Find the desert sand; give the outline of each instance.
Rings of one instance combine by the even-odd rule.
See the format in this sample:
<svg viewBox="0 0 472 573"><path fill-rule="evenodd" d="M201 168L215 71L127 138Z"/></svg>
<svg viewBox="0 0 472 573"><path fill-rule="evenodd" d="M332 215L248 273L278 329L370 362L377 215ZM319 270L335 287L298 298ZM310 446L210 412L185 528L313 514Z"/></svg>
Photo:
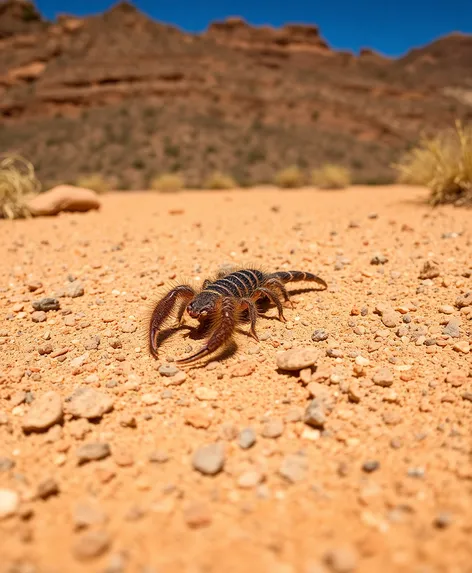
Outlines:
<svg viewBox="0 0 472 573"><path fill-rule="evenodd" d="M255 189L229 192L111 193L103 197L101 210L0 223L0 572L19 573L95 572L100 573L215 573L250 572L291 573L365 572L466 573L472 571L471 452L472 364L470 346L472 303L472 231L470 210L427 207L425 189L393 186L339 191ZM272 305L256 322L260 343L246 335L249 326L242 324L235 351L223 360L209 359L177 370L173 361L203 344L188 327L196 324L190 317L162 343L158 360L149 355L146 339L148 310L171 285L188 279L199 285L222 265L251 263L273 271L297 269L316 273L328 283L327 291L304 283L288 285L294 307L283 310L288 323L280 322ZM314 349L317 361L312 367L288 372L277 368L278 353L297 348ZM314 421L307 408L318 409Z"/></svg>

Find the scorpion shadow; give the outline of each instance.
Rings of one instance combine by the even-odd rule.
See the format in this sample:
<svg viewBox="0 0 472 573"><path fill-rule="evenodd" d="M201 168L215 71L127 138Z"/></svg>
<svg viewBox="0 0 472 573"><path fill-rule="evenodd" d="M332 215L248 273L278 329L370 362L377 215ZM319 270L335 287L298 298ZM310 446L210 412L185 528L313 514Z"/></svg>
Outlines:
<svg viewBox="0 0 472 573"><path fill-rule="evenodd" d="M205 323L196 326L184 324L167 328L160 331L157 337L157 345L160 346L173 335L183 330L187 331L183 334L183 339L200 340L205 337L209 330L210 324ZM183 365L187 368L205 368L209 362L220 360L220 361L225 360L234 355L237 350L237 346L235 342L232 341L224 348L219 352L214 353L211 357L205 358L198 362L186 365ZM238 332L249 334L244 331L238 329Z"/></svg>

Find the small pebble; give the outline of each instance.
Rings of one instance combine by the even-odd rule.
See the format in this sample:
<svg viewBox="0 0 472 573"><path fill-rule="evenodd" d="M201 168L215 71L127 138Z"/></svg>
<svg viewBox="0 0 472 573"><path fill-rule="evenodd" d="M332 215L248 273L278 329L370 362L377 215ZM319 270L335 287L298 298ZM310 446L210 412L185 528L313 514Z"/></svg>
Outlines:
<svg viewBox="0 0 472 573"><path fill-rule="evenodd" d="M80 387L75 390L66 403L66 408L67 412L78 418L94 419L101 418L104 414L109 412L113 409L114 399L107 394L87 387Z"/></svg>
<svg viewBox="0 0 472 573"><path fill-rule="evenodd" d="M444 335L447 335L453 338L457 338L460 337L461 332L460 331L460 319L456 318L451 318L448 323L444 328L442 332L443 332Z"/></svg>
<svg viewBox="0 0 472 573"><path fill-rule="evenodd" d="M260 471L254 470L249 470L242 473L239 477L237 481L238 487L245 489L251 489L259 485L263 480L263 476Z"/></svg>
<svg viewBox="0 0 472 573"><path fill-rule="evenodd" d="M387 263L388 262L388 258L385 256L381 254L376 254L378 255L373 256L370 262L371 265L383 265Z"/></svg>
<svg viewBox="0 0 472 573"><path fill-rule="evenodd" d="M289 454L284 457L279 468L279 474L286 480L291 483L296 483L305 479L308 466L306 458L304 456L296 454Z"/></svg>
<svg viewBox="0 0 472 573"><path fill-rule="evenodd" d="M38 347L38 353L41 355L47 355L52 353L53 352L53 348L51 344L49 343L47 343Z"/></svg>
<svg viewBox="0 0 472 573"><path fill-rule="evenodd" d="M130 321L126 321L122 323L121 327L121 331L124 333L132 333L136 332L137 328L137 325L133 322Z"/></svg>
<svg viewBox="0 0 472 573"><path fill-rule="evenodd" d="M0 457L0 472L5 472L10 470L14 468L15 466L15 461L7 457Z"/></svg>
<svg viewBox="0 0 472 573"><path fill-rule="evenodd" d="M357 553L353 547L347 546L343 546L341 547L333 548L325 554L324 559L325 563L333 573L350 573L356 570L359 558Z"/></svg>
<svg viewBox="0 0 472 573"><path fill-rule="evenodd" d="M274 439L279 437L283 434L284 428L284 424L282 420L274 418L266 422L263 427L261 433L262 437Z"/></svg>
<svg viewBox="0 0 472 573"><path fill-rule="evenodd" d="M432 279L440 276L440 272L438 264L433 261L427 260L424 264L419 274L419 278L423 280L426 279Z"/></svg>
<svg viewBox="0 0 472 573"><path fill-rule="evenodd" d="M41 323L46 321L47 320L47 316L45 312L43 311L36 311L31 314L31 318L33 322L37 323Z"/></svg>
<svg viewBox="0 0 472 573"><path fill-rule="evenodd" d="M276 359L277 367L282 370L293 371L298 371L316 364L321 355L318 349L304 348L294 348L283 352L278 353Z"/></svg>
<svg viewBox="0 0 472 573"><path fill-rule="evenodd" d="M104 554L109 548L111 544L111 540L109 535L107 532L98 530L99 531L89 531L80 535L73 545L73 553L76 559L80 561L88 561Z"/></svg>
<svg viewBox="0 0 472 573"><path fill-rule="evenodd" d="M468 341L467 342L466 340L457 342L453 345L453 349L458 352L465 354L468 354L470 351L470 345Z"/></svg>
<svg viewBox="0 0 472 573"><path fill-rule="evenodd" d="M184 511L184 518L187 525L189 527L192 529L198 529L202 527L205 527L210 525L212 521L211 515L208 508L205 504L198 502L193 502L186 507Z"/></svg>
<svg viewBox="0 0 472 573"><path fill-rule="evenodd" d="M315 342L319 342L324 341L328 339L329 335L328 331L324 329L319 329L314 331L311 337L312 341Z"/></svg>
<svg viewBox="0 0 472 573"><path fill-rule="evenodd" d="M0 520L9 517L17 512L19 505L20 499L18 493L12 490L2 488L0 491Z"/></svg>
<svg viewBox="0 0 472 573"><path fill-rule="evenodd" d="M122 343L120 339L118 338L111 338L109 341L110 348L111 347L115 349L121 349L122 347Z"/></svg>
<svg viewBox="0 0 472 573"><path fill-rule="evenodd" d="M326 415L325 411L323 407L317 399L313 399L307 407L305 411L304 418L304 423L316 429L323 428L326 422Z"/></svg>
<svg viewBox="0 0 472 573"><path fill-rule="evenodd" d="M84 347L86 351L98 350L101 341L100 337L101 336L95 335L84 342Z"/></svg>
<svg viewBox="0 0 472 573"><path fill-rule="evenodd" d="M28 411L23 418L22 423L23 430L27 432L42 431L47 429L62 420L63 414L63 409L61 397L57 392L51 391L41 395L33 402Z"/></svg>
<svg viewBox="0 0 472 573"><path fill-rule="evenodd" d="M195 452L192 458L192 464L195 469L204 475L216 475L223 469L225 461L224 447L220 444L209 444L198 448Z"/></svg>
<svg viewBox="0 0 472 573"><path fill-rule="evenodd" d="M367 461L363 463L362 468L363 471L367 473L371 473L379 469L380 465L380 463L376 460L367 460Z"/></svg>
<svg viewBox="0 0 472 573"><path fill-rule="evenodd" d="M81 464L91 461L101 460L109 456L111 453L110 446L106 443L96 442L92 442L83 445L78 448L76 452L78 459L78 463Z"/></svg>
<svg viewBox="0 0 472 573"><path fill-rule="evenodd" d="M393 384L394 378L393 374L389 368L381 368L376 371L372 379L374 383L379 386L385 387L389 387Z"/></svg>
<svg viewBox="0 0 472 573"><path fill-rule="evenodd" d="M444 529L450 526L452 522L452 518L450 513L446 512L440 512L435 518L433 524L437 529Z"/></svg>
<svg viewBox="0 0 472 573"><path fill-rule="evenodd" d="M201 386L203 387L197 387L195 391L195 396L198 400L203 401L213 401L218 399L218 393L216 390L205 387Z"/></svg>
<svg viewBox="0 0 472 573"><path fill-rule="evenodd" d="M149 456L149 462L153 463L160 464L166 463L169 459L169 457L168 453L162 450L154 450Z"/></svg>
<svg viewBox="0 0 472 573"><path fill-rule="evenodd" d="M450 305L441 305L439 308L439 312L444 314L449 315L454 313L454 307Z"/></svg>
<svg viewBox="0 0 472 573"><path fill-rule="evenodd" d="M49 312L50 311L56 311L60 309L60 305L59 300L55 298L46 297L41 299L33 301L32 306L35 311Z"/></svg>
<svg viewBox="0 0 472 573"><path fill-rule="evenodd" d="M256 442L257 437L256 436L256 432L251 428L245 428L240 432L239 437L239 442L238 440L239 446L243 449L248 449L252 447Z"/></svg>
<svg viewBox="0 0 472 573"><path fill-rule="evenodd" d="M154 393L146 393L141 396L141 400L145 405L150 406L154 405L158 403L159 403L160 399L158 395Z"/></svg>
<svg viewBox="0 0 472 573"><path fill-rule="evenodd" d="M67 286L66 292L66 296L70 297L71 298L75 298L80 297L84 295L84 288L81 283L75 281L71 283Z"/></svg>
<svg viewBox="0 0 472 573"><path fill-rule="evenodd" d="M161 375L161 376L170 377L175 376L179 371L179 369L173 364L164 364L160 366L158 370Z"/></svg>
<svg viewBox="0 0 472 573"><path fill-rule="evenodd" d="M37 497L45 500L52 496L57 495L60 491L58 482L53 478L47 478L39 483L37 487Z"/></svg>

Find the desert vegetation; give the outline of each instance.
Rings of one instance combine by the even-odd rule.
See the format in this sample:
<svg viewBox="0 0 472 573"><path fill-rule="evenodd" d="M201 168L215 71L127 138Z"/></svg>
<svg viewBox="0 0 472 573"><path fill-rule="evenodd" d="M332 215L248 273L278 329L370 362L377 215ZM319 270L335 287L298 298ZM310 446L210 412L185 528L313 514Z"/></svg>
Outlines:
<svg viewBox="0 0 472 573"><path fill-rule="evenodd" d="M0 218L15 219L28 217L30 213L27 203L28 200L39 192L41 188L41 184L36 175L33 164L21 156L17 155L6 155L0 158Z"/></svg>
<svg viewBox="0 0 472 573"><path fill-rule="evenodd" d="M420 143L404 155L395 166L399 174L398 179L401 183L426 186L430 189L430 204L435 205L450 203L461 205L472 205L472 125L463 126L460 122L456 122L455 128L442 131L432 137L422 137Z"/></svg>
<svg viewBox="0 0 472 573"><path fill-rule="evenodd" d="M95 173L93 174L80 176L76 181L75 184L79 187L90 189L94 191L99 194L103 194L109 192L112 188L111 184L106 177L99 173Z"/></svg>
<svg viewBox="0 0 472 573"><path fill-rule="evenodd" d="M278 172L275 176L275 183L278 187L287 189L292 188L297 188L303 186L304 182L304 176L302 171L297 165L292 165Z"/></svg>
<svg viewBox="0 0 472 573"><path fill-rule="evenodd" d="M322 189L343 189L351 184L351 178L350 171L346 168L342 166L333 164L326 164L313 170L311 174L311 181L313 185Z"/></svg>
<svg viewBox="0 0 472 573"><path fill-rule="evenodd" d="M184 189L185 185L185 181L182 175L175 173L167 173L156 176L152 179L150 183L150 188L153 190L163 192L176 192Z"/></svg>
<svg viewBox="0 0 472 573"><path fill-rule="evenodd" d="M231 175L219 171L215 171L205 180L204 184L204 188L212 190L225 190L232 189L238 187L238 185Z"/></svg>

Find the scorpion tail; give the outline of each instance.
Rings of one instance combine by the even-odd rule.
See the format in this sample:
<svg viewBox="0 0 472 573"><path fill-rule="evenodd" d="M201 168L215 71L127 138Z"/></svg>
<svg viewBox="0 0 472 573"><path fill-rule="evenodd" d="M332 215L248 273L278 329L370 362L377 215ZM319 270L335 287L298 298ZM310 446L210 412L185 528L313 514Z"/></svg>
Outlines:
<svg viewBox="0 0 472 573"><path fill-rule="evenodd" d="M275 278L279 279L282 283L306 281L309 282L315 282L325 287L325 289L328 288L327 283L322 279L316 275L308 272L298 271L294 270L292 271L281 271L275 272L270 274L268 278Z"/></svg>

